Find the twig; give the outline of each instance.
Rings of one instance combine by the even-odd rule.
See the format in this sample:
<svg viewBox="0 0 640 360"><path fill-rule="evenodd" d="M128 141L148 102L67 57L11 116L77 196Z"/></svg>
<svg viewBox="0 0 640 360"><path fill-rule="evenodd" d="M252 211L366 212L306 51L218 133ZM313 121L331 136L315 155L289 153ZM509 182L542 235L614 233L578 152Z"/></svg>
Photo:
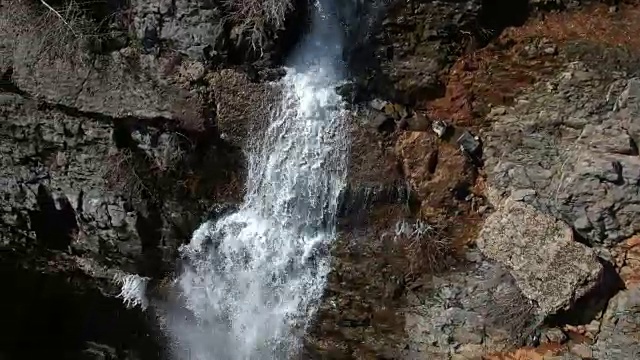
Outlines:
<svg viewBox="0 0 640 360"><path fill-rule="evenodd" d="M71 26L68 23L60 13L43 0L40 0L41 3L51 11L58 17L61 19L61 20L68 28L73 34L73 35L77 37L78 36Z"/></svg>

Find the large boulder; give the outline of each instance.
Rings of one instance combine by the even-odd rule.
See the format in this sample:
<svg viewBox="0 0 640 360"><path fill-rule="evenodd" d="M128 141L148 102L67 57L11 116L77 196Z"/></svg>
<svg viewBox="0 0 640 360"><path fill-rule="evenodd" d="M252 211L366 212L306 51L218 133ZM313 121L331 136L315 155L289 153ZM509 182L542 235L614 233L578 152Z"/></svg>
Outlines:
<svg viewBox="0 0 640 360"><path fill-rule="evenodd" d="M505 268L485 258L475 250L467 253L467 265L432 277L425 276L408 295L404 313L407 336L406 358L415 359L477 359L488 353L501 351L525 344L531 344L542 319L536 312L535 304L521 293L514 279Z"/></svg>
<svg viewBox="0 0 640 360"><path fill-rule="evenodd" d="M538 212L531 206L509 197L487 218L481 231L477 243L479 248L486 256L501 264L510 271L525 296L536 302L540 314L546 316L568 308L597 285L604 270L593 250L575 241L570 227L550 216Z"/></svg>

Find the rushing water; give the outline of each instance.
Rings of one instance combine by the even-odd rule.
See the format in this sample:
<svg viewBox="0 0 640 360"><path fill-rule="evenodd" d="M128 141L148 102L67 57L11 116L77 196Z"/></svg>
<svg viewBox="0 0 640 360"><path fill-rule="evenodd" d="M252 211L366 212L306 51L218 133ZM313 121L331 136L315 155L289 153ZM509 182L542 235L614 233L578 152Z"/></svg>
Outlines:
<svg viewBox="0 0 640 360"><path fill-rule="evenodd" d="M345 184L348 143L343 102L335 90L342 78L341 49L341 31L327 1L317 1L312 30L296 53L292 56L287 74L280 82L284 95L272 117L267 132L253 134L257 141L251 148L245 200L239 210L215 221L202 224L181 252L187 264L178 280L179 288L190 316L171 325L171 332L188 359L285 359L298 349L300 337L322 293L329 268L328 246L334 238L338 198Z"/></svg>

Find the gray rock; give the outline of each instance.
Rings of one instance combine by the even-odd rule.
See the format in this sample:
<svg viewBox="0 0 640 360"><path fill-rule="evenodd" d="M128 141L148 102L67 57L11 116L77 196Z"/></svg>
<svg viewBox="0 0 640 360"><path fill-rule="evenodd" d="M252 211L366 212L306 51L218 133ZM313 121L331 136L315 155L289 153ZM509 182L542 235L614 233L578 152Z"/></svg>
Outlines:
<svg viewBox="0 0 640 360"><path fill-rule="evenodd" d="M458 138L456 141L461 150L472 156L476 156L479 153L481 146L480 142L478 138L473 136L469 131L464 131Z"/></svg>
<svg viewBox="0 0 640 360"><path fill-rule="evenodd" d="M69 246L79 249L101 251L114 250L121 241L140 242L135 229L136 214L124 208L124 201L108 188L103 176L111 142L111 124L84 118L72 117L58 111L40 111L33 101L21 99L10 107L0 106L0 133L4 139L0 148L2 163L0 174L0 193L6 208L5 213L6 219L13 219L11 226L21 227L39 241L45 241L54 234L39 232L37 224L33 222L35 214L50 211L41 215L63 222L63 212L67 206L70 215L74 220L67 225L78 234L75 238L68 234ZM53 206L46 211L39 195L45 189L50 192ZM17 219L32 219L30 224L19 224ZM140 246L134 256L140 254Z"/></svg>
<svg viewBox="0 0 640 360"><path fill-rule="evenodd" d="M497 116L491 130L483 134L488 183L503 196L518 189L533 189L537 196L527 196L524 201L539 210L557 217L574 226L580 235L593 244L613 244L640 231L640 221L636 215L640 208L640 160L637 156L636 135L640 117L640 103L636 99L640 89L640 79L627 80L626 88L617 99L616 111L612 111L611 104L605 95L615 87L595 73L584 71L580 64L572 64L569 70L551 82L554 92L537 88L531 90L505 115ZM577 76L582 72L593 74L588 77Z"/></svg>
<svg viewBox="0 0 640 360"><path fill-rule="evenodd" d="M134 28L138 39L148 42L151 49L160 42L171 41L172 47L176 50L184 53L196 60L203 60L207 57L221 57L226 47L227 35L225 31L223 18L227 15L222 12L221 7L211 2L176 1L162 0L136 0L131 2L131 8Z"/></svg>
<svg viewBox="0 0 640 360"><path fill-rule="evenodd" d="M10 82L21 90L50 103L69 107L79 111L97 113L107 117L165 118L182 119L186 109L196 113L203 105L195 99L195 95L173 84L176 76L173 72L175 56L158 57L152 54L144 54L140 49L129 47L108 53L92 54L82 37L64 36L55 39L60 29L39 27L32 24L42 21L38 12L20 2L12 1L0 19L4 25L0 35L0 43L8 43L0 54L3 63L11 64ZM10 16L18 13L22 16ZM59 27L65 25L55 23Z"/></svg>
<svg viewBox="0 0 640 360"><path fill-rule="evenodd" d="M568 339L565 333L561 329L555 328L549 328L551 329L546 329L542 332L541 337L541 343L549 343L564 344Z"/></svg>
<svg viewBox="0 0 640 360"><path fill-rule="evenodd" d="M532 189L520 189L511 192L510 198L516 201L520 201L524 200L527 196L535 196L536 192Z"/></svg>
<svg viewBox="0 0 640 360"><path fill-rule="evenodd" d="M426 287L408 298L408 306L405 315L405 330L409 338L408 348L412 351L433 358L451 359L477 358L488 353L506 350L514 343L518 344L537 323L536 316L528 311L525 304L518 304L515 297L509 297L507 305L499 292L505 290L521 296L517 287L508 279L501 276L496 278L495 274L504 272L500 266L483 261L471 264L469 268L434 277L425 283ZM514 311L504 311L505 306L511 307Z"/></svg>
<svg viewBox="0 0 640 360"><path fill-rule="evenodd" d="M640 358L640 287L634 287L619 293L611 299L602 320L600 331L597 337L597 342L592 346L594 358L598 359L617 360L635 359Z"/></svg>
<svg viewBox="0 0 640 360"><path fill-rule="evenodd" d="M485 255L503 265L510 271L525 296L537 303L540 315L545 316L567 308L583 295L597 285L603 269L592 250L579 243L573 241L571 229L564 223L537 211L532 206L508 198L487 218L477 241L478 246Z"/></svg>

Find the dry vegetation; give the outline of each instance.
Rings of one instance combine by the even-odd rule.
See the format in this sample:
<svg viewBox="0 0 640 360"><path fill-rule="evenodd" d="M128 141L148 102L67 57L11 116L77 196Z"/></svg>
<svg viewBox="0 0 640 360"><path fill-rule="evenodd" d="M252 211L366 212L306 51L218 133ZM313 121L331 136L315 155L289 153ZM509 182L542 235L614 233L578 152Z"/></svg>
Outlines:
<svg viewBox="0 0 640 360"><path fill-rule="evenodd" d="M404 277L411 278L420 277L422 274L439 272L447 269L450 264L454 250L450 239L447 235L443 226L430 224L420 221L410 223L401 221L396 224L394 231L393 239L397 244L401 250L407 263L406 265L407 273Z"/></svg>
<svg viewBox="0 0 640 360"><path fill-rule="evenodd" d="M225 5L231 10L230 20L237 25L235 32L239 43L244 40L248 40L251 50L261 54L266 37L269 32L268 29L274 29L278 30L283 28L287 14L293 9L293 4L292 0L224 0Z"/></svg>
<svg viewBox="0 0 640 360"><path fill-rule="evenodd" d="M105 171L104 177L109 187L121 193L128 199L137 199L144 191L149 192L144 183L141 176L136 171L137 168L133 154L130 149L120 149L109 154L107 158L107 165L104 167Z"/></svg>
<svg viewBox="0 0 640 360"><path fill-rule="evenodd" d="M537 325L535 313L536 308L535 303L525 297L518 287L512 275L500 267L495 266L492 273L489 276L486 284L491 294L491 302L483 307L485 310L485 319L492 326L503 330L510 335L511 339L513 345L521 345L529 336L533 332Z"/></svg>
<svg viewBox="0 0 640 360"><path fill-rule="evenodd" d="M61 58L71 60L75 57L86 56L87 50L97 48L101 42L115 34L105 30L104 25L115 18L115 13L99 22L93 20L90 13L93 2L68 0L61 4L43 0L9 0L2 4L4 9L10 9L0 14L0 25L14 40L14 54L17 61L27 61L31 58L30 54L38 54L37 59L48 59L52 60Z"/></svg>

